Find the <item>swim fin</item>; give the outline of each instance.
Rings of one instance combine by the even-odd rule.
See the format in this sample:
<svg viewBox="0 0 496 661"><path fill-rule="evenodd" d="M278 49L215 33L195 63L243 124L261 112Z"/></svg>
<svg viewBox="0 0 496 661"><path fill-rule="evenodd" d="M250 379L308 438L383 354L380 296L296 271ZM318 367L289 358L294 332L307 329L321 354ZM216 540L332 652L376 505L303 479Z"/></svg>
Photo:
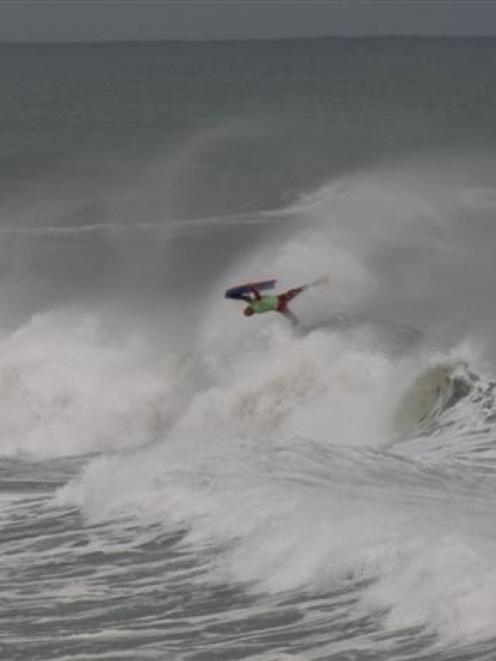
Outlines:
<svg viewBox="0 0 496 661"><path fill-rule="evenodd" d="M327 274L323 276L312 282L304 286L307 288L317 286L319 285L330 284L331 280L330 276L331 275Z"/></svg>

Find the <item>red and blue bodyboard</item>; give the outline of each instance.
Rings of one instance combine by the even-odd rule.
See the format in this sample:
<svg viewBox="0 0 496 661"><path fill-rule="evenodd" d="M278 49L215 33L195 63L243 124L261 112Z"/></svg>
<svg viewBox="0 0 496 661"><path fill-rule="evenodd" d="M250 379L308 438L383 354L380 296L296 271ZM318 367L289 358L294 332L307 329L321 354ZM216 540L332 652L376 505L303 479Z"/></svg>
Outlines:
<svg viewBox="0 0 496 661"><path fill-rule="evenodd" d="M275 287L276 283L276 279L271 279L273 280L268 280L249 283L233 287L226 290L225 294L225 298L234 299L242 299L243 296L252 292L252 288L253 289L260 291L271 289Z"/></svg>

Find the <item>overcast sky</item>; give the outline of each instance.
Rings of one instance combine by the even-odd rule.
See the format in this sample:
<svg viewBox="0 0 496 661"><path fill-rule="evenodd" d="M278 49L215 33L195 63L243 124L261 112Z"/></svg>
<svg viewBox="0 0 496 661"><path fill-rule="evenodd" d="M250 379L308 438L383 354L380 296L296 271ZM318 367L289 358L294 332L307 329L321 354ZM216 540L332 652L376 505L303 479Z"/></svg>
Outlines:
<svg viewBox="0 0 496 661"><path fill-rule="evenodd" d="M333 35L354 36L388 34L445 35L479 35L496 34L496 0L209 0L0 0L0 41L52 41L146 39L206 39L247 38Z"/></svg>

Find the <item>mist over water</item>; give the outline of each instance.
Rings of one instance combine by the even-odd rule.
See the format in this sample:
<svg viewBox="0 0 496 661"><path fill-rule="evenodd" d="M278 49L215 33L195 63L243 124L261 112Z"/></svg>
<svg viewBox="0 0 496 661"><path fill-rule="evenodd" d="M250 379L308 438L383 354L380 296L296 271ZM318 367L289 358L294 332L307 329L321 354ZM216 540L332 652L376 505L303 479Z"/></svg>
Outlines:
<svg viewBox="0 0 496 661"><path fill-rule="evenodd" d="M3 154L0 160L0 457L4 629L0 641L5 658L74 659L492 659L495 650L496 596L494 512L495 498L494 241L496 208L494 125L496 99L486 84L496 65L493 40L430 40L392 39L223 44L146 44L2 47ZM277 276L279 291L327 274L332 282L309 290L291 304L302 324L295 330L276 314L245 319L240 304L223 299L224 289L237 283Z"/></svg>

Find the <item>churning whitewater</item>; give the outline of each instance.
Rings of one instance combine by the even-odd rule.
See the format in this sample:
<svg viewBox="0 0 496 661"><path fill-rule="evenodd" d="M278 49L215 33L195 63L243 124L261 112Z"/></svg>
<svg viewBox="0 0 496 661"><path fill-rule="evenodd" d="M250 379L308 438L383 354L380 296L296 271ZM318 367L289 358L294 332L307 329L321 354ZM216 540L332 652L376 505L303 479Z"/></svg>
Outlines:
<svg viewBox="0 0 496 661"><path fill-rule="evenodd" d="M10 80L32 92L34 57L44 58L50 76L22 121L12 112L11 161L3 156L0 177L7 192L1 205L0 448L0 510L2 562L1 657L7 659L157 659L348 660L493 659L496 652L496 528L496 381L494 332L495 152L486 134L494 118L471 106L482 64L496 70L492 41L364 41L320 40L290 44L201 44L28 47L4 47ZM281 291L330 272L331 286L311 289L291 304L302 323L294 329L278 314L246 319L239 304L222 298L226 286L276 276ZM456 104L450 95L452 57L463 51L470 74L458 81ZM47 136L60 128L60 146L48 148ZM94 92L93 101L79 96L82 84ZM437 77L432 77L430 51L437 53ZM31 144L28 129L40 132L40 143ZM83 103L72 116L68 100ZM396 70L399 57L410 76ZM124 146L122 125L132 132ZM354 104L368 99L367 113ZM283 73L293 66L291 85ZM366 80L384 88L374 93Z"/></svg>

